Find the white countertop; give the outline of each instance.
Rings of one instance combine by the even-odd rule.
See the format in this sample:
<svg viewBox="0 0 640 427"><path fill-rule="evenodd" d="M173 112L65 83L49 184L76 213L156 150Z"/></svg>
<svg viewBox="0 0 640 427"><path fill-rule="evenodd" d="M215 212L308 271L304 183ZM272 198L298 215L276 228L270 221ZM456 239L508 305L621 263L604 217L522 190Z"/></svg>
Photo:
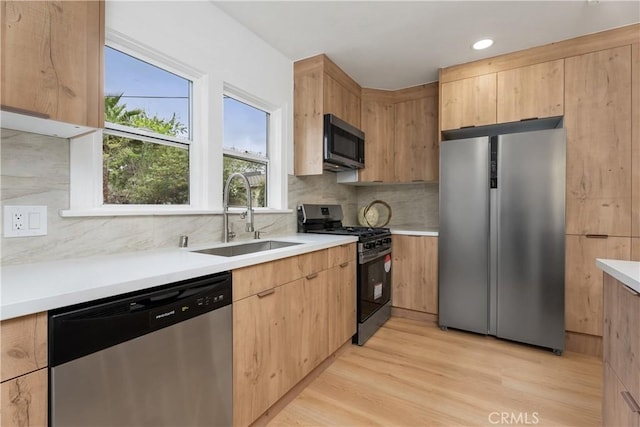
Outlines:
<svg viewBox="0 0 640 427"><path fill-rule="evenodd" d="M274 237L270 240L297 242L304 244L244 255L228 257L200 254L191 251L218 246L228 246L219 242L185 248L174 248L117 254L2 267L1 282L0 320L12 318L148 288L297 255L357 241L357 237L347 236L308 234L293 234L285 236ZM247 243L240 241L231 244Z"/></svg>
<svg viewBox="0 0 640 427"><path fill-rule="evenodd" d="M391 228L391 233L396 235L400 235L423 236L430 236L437 237L439 234L438 230L415 230L405 229Z"/></svg>
<svg viewBox="0 0 640 427"><path fill-rule="evenodd" d="M640 294L640 262L619 260L603 259L596 259L596 265L606 273L617 279L631 289Z"/></svg>

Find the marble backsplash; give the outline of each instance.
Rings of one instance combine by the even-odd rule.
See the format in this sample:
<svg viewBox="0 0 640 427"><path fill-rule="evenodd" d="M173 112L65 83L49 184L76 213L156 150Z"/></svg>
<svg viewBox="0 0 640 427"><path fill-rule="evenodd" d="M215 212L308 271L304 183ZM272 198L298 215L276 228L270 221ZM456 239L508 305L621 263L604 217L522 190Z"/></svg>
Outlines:
<svg viewBox="0 0 640 427"><path fill-rule="evenodd" d="M406 184L382 185L359 187L357 194L357 203L359 207L365 206L375 200L385 201L391 208L392 214L391 219L387 227L401 229L424 230L436 230L439 225L439 192L437 183L414 183ZM377 205L376 209L380 212L381 219L385 219L387 213L385 207Z"/></svg>
<svg viewBox="0 0 640 427"><path fill-rule="evenodd" d="M2 129L0 144L0 197L3 205L46 205L48 209L48 235L35 237L2 238L0 248L0 265L6 265L99 255L177 246L181 235L188 235L191 245L221 241L222 232L222 215L101 216L97 217L63 218L57 212L69 209L69 140ZM255 215L255 228L266 232L265 238L296 232L296 207L301 203L337 203L343 206L346 224L357 224L357 209L378 198L392 205L393 215L390 227L425 229L438 227L438 193L436 184L389 185L370 187L356 187L336 183L336 176L330 172L320 176L299 177L288 176L290 213L260 214ZM244 232L244 221L233 214L230 218L233 230L238 234L237 239L250 239L253 235Z"/></svg>

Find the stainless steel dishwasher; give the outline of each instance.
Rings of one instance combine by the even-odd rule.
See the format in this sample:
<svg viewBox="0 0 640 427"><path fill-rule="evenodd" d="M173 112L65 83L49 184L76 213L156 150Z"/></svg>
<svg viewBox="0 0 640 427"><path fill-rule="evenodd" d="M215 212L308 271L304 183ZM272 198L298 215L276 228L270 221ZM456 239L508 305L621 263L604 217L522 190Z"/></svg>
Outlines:
<svg viewBox="0 0 640 427"><path fill-rule="evenodd" d="M49 349L50 427L126 426L172 426L230 426L232 422L232 300L231 273L227 272L56 310L49 313Z"/></svg>

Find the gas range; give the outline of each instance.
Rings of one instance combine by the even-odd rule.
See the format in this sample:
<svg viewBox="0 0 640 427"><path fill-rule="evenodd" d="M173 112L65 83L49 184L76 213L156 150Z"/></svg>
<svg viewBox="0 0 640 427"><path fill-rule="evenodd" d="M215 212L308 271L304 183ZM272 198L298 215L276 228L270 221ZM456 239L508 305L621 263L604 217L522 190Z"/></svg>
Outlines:
<svg viewBox="0 0 640 427"><path fill-rule="evenodd" d="M343 214L341 205L328 205L304 204L298 207L298 232L358 236L357 253L358 262L357 269L357 328L356 333L353 337L353 343L360 345L364 344L391 315L391 296L392 276L391 272L392 258L391 254L392 246L391 231L387 228L356 227L342 226Z"/></svg>
<svg viewBox="0 0 640 427"><path fill-rule="evenodd" d="M328 205L304 204L298 207L298 232L322 234L347 235L357 236L360 242L368 242L392 236L389 228L376 227L378 228L355 226L345 226L342 224L343 216L342 206L338 205Z"/></svg>

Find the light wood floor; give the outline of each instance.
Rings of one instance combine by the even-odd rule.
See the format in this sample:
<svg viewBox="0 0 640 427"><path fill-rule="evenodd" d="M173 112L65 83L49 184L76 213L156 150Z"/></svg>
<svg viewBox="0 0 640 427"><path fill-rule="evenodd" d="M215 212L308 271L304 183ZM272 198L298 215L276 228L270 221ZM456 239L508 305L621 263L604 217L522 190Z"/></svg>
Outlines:
<svg viewBox="0 0 640 427"><path fill-rule="evenodd" d="M443 425L499 425L502 412L510 420L502 425L577 426L601 426L602 362L595 358L566 351L560 358L549 351L455 330L441 331L436 325L393 317L363 347L351 346L327 369L270 422L268 426L420 426Z"/></svg>

